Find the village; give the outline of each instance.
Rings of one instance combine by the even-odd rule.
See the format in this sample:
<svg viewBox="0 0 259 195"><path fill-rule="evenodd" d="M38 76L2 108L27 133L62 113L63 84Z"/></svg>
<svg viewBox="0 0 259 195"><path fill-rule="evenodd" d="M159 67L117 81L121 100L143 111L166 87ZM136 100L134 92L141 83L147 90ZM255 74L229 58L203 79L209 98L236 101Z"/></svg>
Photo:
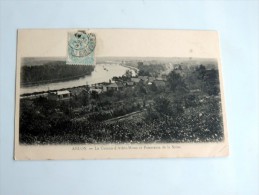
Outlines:
<svg viewBox="0 0 259 195"><path fill-rule="evenodd" d="M115 76L107 82L94 83L94 84L56 90L51 90L21 95L20 107L21 111L20 132L20 139L21 143L39 143L43 144L54 143L119 143L132 142L136 143L149 142L181 142L218 141L223 139L221 111L220 108L221 99L220 101L219 80L217 70L208 68L203 65L198 66L191 69L177 65L165 75L163 68L154 65L160 71L148 72L151 65L144 65L134 77L128 69L123 76Z"/></svg>
<svg viewBox="0 0 259 195"><path fill-rule="evenodd" d="M143 76L138 76L134 77L130 76L125 76L126 74L121 77L114 77L113 80L109 80L109 82L105 82L97 83L90 85L81 86L70 88L58 90L52 90L41 92L36 92L32 94L25 94L21 96L21 99L34 99L40 97L44 97L51 100L65 101L68 100L74 96L78 96L82 93L88 93L95 92L99 94L102 93L109 91L120 91L126 88L133 88L137 85L140 84L144 85L149 86L153 85L158 88L164 88L166 85L166 75L162 75L161 77Z"/></svg>
<svg viewBox="0 0 259 195"><path fill-rule="evenodd" d="M93 84L89 87L89 92L95 92L99 94L102 93L109 91L121 91L125 89L126 88L133 88L140 84L145 86L149 86L153 85L159 88L164 88L166 85L166 76L160 77L159 78L144 76L136 76L138 77L134 77L128 78L130 77L124 77L116 78L116 81L112 82L105 82ZM58 91L57 94L56 99L62 100L66 99L71 96L76 95L81 92L80 91L80 90L76 90L70 89L72 90ZM86 89L81 89L81 90L85 90Z"/></svg>

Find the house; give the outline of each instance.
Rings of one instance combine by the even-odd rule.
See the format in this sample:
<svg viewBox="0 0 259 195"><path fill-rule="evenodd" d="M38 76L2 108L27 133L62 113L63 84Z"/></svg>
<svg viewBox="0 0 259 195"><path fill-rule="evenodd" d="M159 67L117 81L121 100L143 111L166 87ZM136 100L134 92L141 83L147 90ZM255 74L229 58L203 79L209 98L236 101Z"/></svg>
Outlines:
<svg viewBox="0 0 259 195"><path fill-rule="evenodd" d="M53 100L69 100L71 95L71 94L68 90L64 90L62 91L58 91L49 93L48 95L48 99Z"/></svg>
<svg viewBox="0 0 259 195"><path fill-rule="evenodd" d="M117 91L123 89L123 84L119 82L115 82L117 83L112 83L106 86L107 90L112 90Z"/></svg>
<svg viewBox="0 0 259 195"><path fill-rule="evenodd" d="M90 90L88 91L93 92L94 91L98 93L99 94L104 90L97 88L90 88Z"/></svg>
<svg viewBox="0 0 259 195"><path fill-rule="evenodd" d="M151 83L155 80L157 79L154 77L148 77L148 82L152 82Z"/></svg>
<svg viewBox="0 0 259 195"><path fill-rule="evenodd" d="M81 97L79 96L83 97L88 96L90 91L91 90L82 89L84 90L79 91L81 92L76 95L78 96Z"/></svg>
<svg viewBox="0 0 259 195"><path fill-rule="evenodd" d="M134 82L132 81L127 81L125 84L126 87L133 87L134 86Z"/></svg>
<svg viewBox="0 0 259 195"><path fill-rule="evenodd" d="M138 78L144 82L147 82L148 80L148 76L139 76Z"/></svg>
<svg viewBox="0 0 259 195"><path fill-rule="evenodd" d="M106 92L107 90L107 86L111 84L112 83L105 82L101 82L103 83L96 83L91 85L91 89L97 89L99 90L95 90L99 93L100 89L102 93L103 92Z"/></svg>
<svg viewBox="0 0 259 195"><path fill-rule="evenodd" d="M165 81L161 80L156 80L152 83L154 83L156 87L160 88L164 88L166 85Z"/></svg>
<svg viewBox="0 0 259 195"><path fill-rule="evenodd" d="M139 83L141 79L139 78L131 78L131 81L135 83Z"/></svg>
<svg viewBox="0 0 259 195"><path fill-rule="evenodd" d="M107 84L103 85L102 91L105 92L109 89L107 89L108 84L106 85Z"/></svg>
<svg viewBox="0 0 259 195"><path fill-rule="evenodd" d="M104 82L100 82L102 83L95 83L91 85L91 88L100 89L104 88L103 87L103 85L107 85L111 83Z"/></svg>
<svg viewBox="0 0 259 195"><path fill-rule="evenodd" d="M185 74L182 67L180 66L182 65L179 65L175 66L173 71L178 74L182 76L185 76Z"/></svg>
<svg viewBox="0 0 259 195"><path fill-rule="evenodd" d="M164 74L160 77L165 81L167 80L167 76L168 75Z"/></svg>
<svg viewBox="0 0 259 195"><path fill-rule="evenodd" d="M101 82L103 83L95 83L91 85L91 89L96 89L98 90L94 90L99 93L104 92L106 92L108 90L107 87L107 86L111 84L112 83L105 82Z"/></svg>
<svg viewBox="0 0 259 195"><path fill-rule="evenodd" d="M165 79L161 77L156 78L157 81L165 81Z"/></svg>
<svg viewBox="0 0 259 195"><path fill-rule="evenodd" d="M70 91L70 96L77 96L81 94L82 92L82 91L86 90L82 87L78 87L69 89Z"/></svg>

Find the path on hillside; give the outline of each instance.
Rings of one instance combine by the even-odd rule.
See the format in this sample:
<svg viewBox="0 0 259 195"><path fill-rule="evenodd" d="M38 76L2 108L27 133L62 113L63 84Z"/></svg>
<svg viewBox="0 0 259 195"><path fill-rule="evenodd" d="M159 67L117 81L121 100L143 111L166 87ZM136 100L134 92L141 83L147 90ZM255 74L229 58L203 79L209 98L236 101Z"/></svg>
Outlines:
<svg viewBox="0 0 259 195"><path fill-rule="evenodd" d="M134 112L121 116L114 118L109 119L103 122L106 124L110 124L121 121L128 120L134 120L132 119L137 118L139 119L141 117L145 110L140 110L142 111L138 111Z"/></svg>

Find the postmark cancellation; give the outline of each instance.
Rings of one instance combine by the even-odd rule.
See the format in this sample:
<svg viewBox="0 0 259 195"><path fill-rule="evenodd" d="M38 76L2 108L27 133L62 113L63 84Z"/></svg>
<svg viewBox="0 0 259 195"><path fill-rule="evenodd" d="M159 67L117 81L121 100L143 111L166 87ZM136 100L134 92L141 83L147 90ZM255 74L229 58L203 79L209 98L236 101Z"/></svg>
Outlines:
<svg viewBox="0 0 259 195"><path fill-rule="evenodd" d="M93 33L88 33L84 31L78 31L76 32L68 32L67 51L67 57L66 64L71 65L95 65L95 55L96 39L96 35Z"/></svg>

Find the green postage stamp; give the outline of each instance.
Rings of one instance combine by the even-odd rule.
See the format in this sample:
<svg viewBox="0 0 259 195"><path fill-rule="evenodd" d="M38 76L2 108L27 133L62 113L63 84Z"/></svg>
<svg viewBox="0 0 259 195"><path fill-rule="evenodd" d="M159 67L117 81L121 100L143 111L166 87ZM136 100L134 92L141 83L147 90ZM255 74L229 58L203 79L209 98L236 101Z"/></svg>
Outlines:
<svg viewBox="0 0 259 195"><path fill-rule="evenodd" d="M87 33L84 31L78 31L75 33L68 33L67 55L67 57L66 64L73 65L95 65L95 51L96 41L96 37L94 33Z"/></svg>

